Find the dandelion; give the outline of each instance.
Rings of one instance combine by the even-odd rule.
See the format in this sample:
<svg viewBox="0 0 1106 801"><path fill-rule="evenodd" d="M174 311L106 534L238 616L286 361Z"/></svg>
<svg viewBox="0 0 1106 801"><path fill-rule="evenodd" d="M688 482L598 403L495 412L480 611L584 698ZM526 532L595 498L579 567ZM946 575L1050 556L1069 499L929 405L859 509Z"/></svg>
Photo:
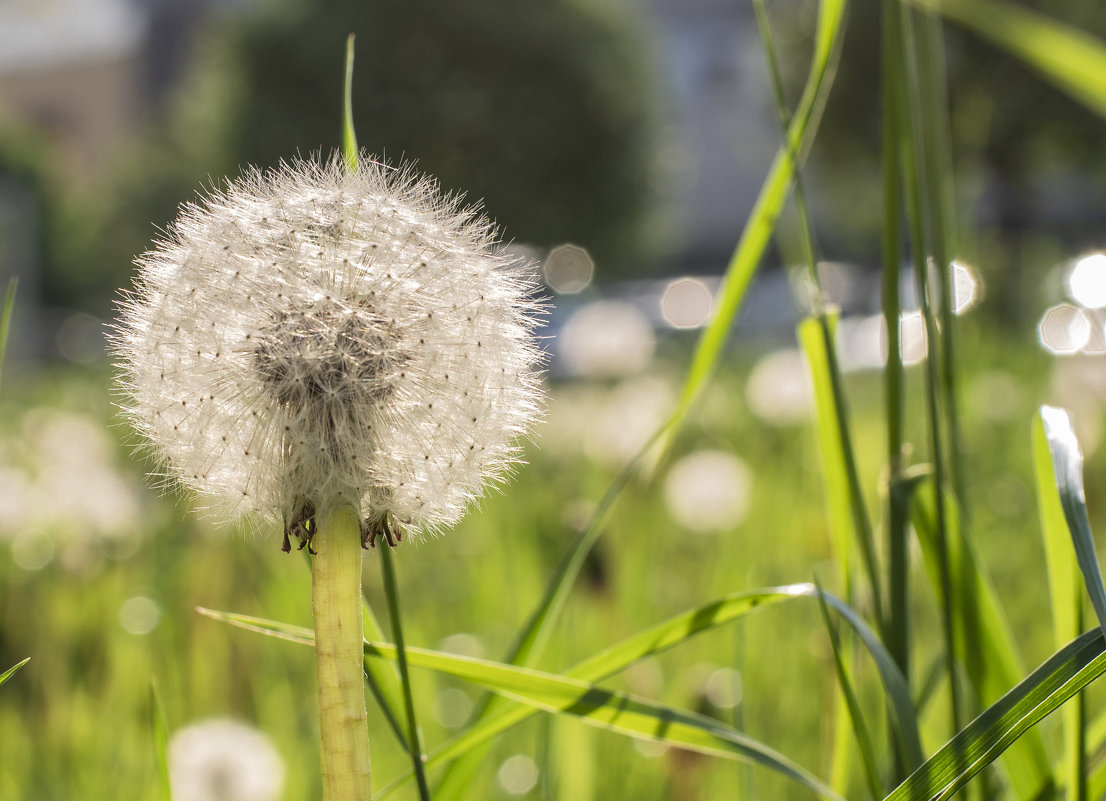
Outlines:
<svg viewBox="0 0 1106 801"><path fill-rule="evenodd" d="M229 719L208 719L182 728L174 734L169 744L169 767L173 799L180 801L274 801L282 794L284 779L284 763L268 737L251 726Z"/></svg>
<svg viewBox="0 0 1106 801"><path fill-rule="evenodd" d="M436 532L455 523L489 483L503 479L517 458L517 441L535 419L541 404L538 351L533 342L536 279L498 248L490 222L439 191L435 181L351 153L324 163L297 161L266 173L255 170L184 210L155 249L139 257L137 285L125 298L113 338L127 396L125 412L163 467L162 475L192 489L219 517L283 520L285 552L293 535L311 552L324 800L361 801L371 798L369 748L362 666L361 550L382 537L393 547L405 533Z"/></svg>
<svg viewBox="0 0 1106 801"><path fill-rule="evenodd" d="M369 542L379 533L436 532L455 523L488 482L503 478L517 456L516 444L539 410L538 353L532 342L535 282L520 265L499 253L489 221L441 194L432 180L363 159L353 172L336 159L326 163L296 162L264 174L254 171L197 204L187 205L158 247L139 258L137 286L124 300L114 342L129 399L125 412L171 476L196 492L203 504L225 519L247 516L284 520L285 532L306 539L316 512L348 505L358 510Z"/></svg>

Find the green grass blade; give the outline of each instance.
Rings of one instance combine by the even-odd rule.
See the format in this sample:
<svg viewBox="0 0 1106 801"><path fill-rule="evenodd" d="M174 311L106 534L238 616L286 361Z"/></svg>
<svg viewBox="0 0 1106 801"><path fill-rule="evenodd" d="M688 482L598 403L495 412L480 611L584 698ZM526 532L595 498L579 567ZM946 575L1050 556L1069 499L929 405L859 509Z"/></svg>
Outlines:
<svg viewBox="0 0 1106 801"><path fill-rule="evenodd" d="M168 728L165 714L155 680L151 677L150 688L150 708L151 728L153 735L155 765L160 796L165 801L171 801L172 795L169 770L168 755Z"/></svg>
<svg viewBox="0 0 1106 801"><path fill-rule="evenodd" d="M813 140L832 81L832 66L842 44L845 0L821 0L814 55L804 90L788 130L787 141L777 154L725 272L713 319L700 336L668 435L675 433L705 387L720 358L737 313L785 203L795 174Z"/></svg>
<svg viewBox="0 0 1106 801"><path fill-rule="evenodd" d="M545 711L574 715L590 725L641 739L649 739L705 754L748 761L766 767L792 779L826 798L841 799L815 777L773 750L714 719L626 694L605 689L587 681L516 666L410 647L405 650L409 663L475 683L509 698ZM309 629L250 616L201 609L202 614L236 626L301 644L313 645L313 632ZM370 658L398 659L395 645L366 643L365 652Z"/></svg>
<svg viewBox="0 0 1106 801"><path fill-rule="evenodd" d="M355 34L349 33L346 45L343 96L342 132L342 153L347 169L352 172L357 170L359 153L355 129L353 122L352 99L352 90Z"/></svg>
<svg viewBox="0 0 1106 801"><path fill-rule="evenodd" d="M1046 411L1042 409L1031 426L1037 495L1048 574L1055 643L1058 648L1082 631L1083 595L1080 588L1079 569L1054 470L1054 463L1046 426ZM1065 748L1062 774L1065 786L1076 789L1070 797L1082 801L1087 798L1084 725L1085 719L1085 696L1080 694L1062 712Z"/></svg>
<svg viewBox="0 0 1106 801"><path fill-rule="evenodd" d="M3 365L14 307L14 302L18 285L18 277L13 276L9 281L4 300L2 312L0 312L0 376L2 376Z"/></svg>
<svg viewBox="0 0 1106 801"><path fill-rule="evenodd" d="M677 615L600 652L569 670L565 677L578 681L593 682L614 674L641 659L680 644L694 635L739 619L753 612L794 598L815 596L818 592L812 584L803 583L731 595ZM823 593L826 602L838 612L855 631L872 656L883 682L888 704L892 710L907 757L907 765L919 764L923 760L915 716L905 681L877 636L856 612L840 599L828 593ZM430 758L429 766L435 765L468 752L528 716L529 710L517 708L479 722ZM217 620L263 634L307 645L313 645L313 632L309 629L251 616L198 608L199 613ZM395 651L393 647L381 643L374 646L384 657ZM382 798L408 776L400 777L379 794ZM366 663L379 661L367 658Z"/></svg>
<svg viewBox="0 0 1106 801"><path fill-rule="evenodd" d="M815 393L817 429L823 464L823 475L837 553L844 579L848 580L849 536L854 537L861 553L877 615L882 613L882 595L871 527L860 486L846 410L844 406L834 347L836 317L807 317L798 327L798 338L806 357ZM850 585L845 582L846 598L851 596Z"/></svg>
<svg viewBox="0 0 1106 801"><path fill-rule="evenodd" d="M586 531L580 536L552 578L541 603L529 619L507 661L513 664L530 664L540 654L552 623L557 619L565 599L615 500L659 440L665 449L691 409L718 362L730 328L756 268L774 230L798 162L805 158L832 82L832 65L842 38L845 0L821 0L815 54L800 105L789 130L788 143L777 155L728 266L714 317L699 341L676 411L617 477L603 497ZM455 762L436 788L439 801L452 801L463 797L480 757L474 754L465 765ZM474 725L498 705L491 703L480 706L473 719Z"/></svg>
<svg viewBox="0 0 1106 801"><path fill-rule="evenodd" d="M859 700L856 695L852 682L850 671L841 654L838 633L830 617L828 605L823 594L819 592L817 596L823 621L831 646L839 689L842 693L857 746L865 772L866 781L872 798L877 798L881 796L879 775L871 738L864 720Z"/></svg>
<svg viewBox="0 0 1106 801"><path fill-rule="evenodd" d="M30 657L27 657L4 672L5 673L0 674L0 686L2 686L20 669L30 661Z"/></svg>
<svg viewBox="0 0 1106 801"><path fill-rule="evenodd" d="M697 634L743 618L751 613L815 591L812 584L799 584L774 589L735 594L688 611L641 632L596 654L565 672L565 676L589 682L598 681L621 672L636 662L686 641ZM427 763L432 767L459 758L535 713L532 709L516 705L481 720L435 752ZM381 797L411 777L407 774L397 778L380 793Z"/></svg>
<svg viewBox="0 0 1106 801"><path fill-rule="evenodd" d="M879 671L887 705L890 709L899 739L900 754L904 764L912 767L922 763L924 756L918 731L917 715L910 697L909 687L891 656L876 633L867 625L860 615L845 602L829 593L822 592L822 596L849 624L865 646Z"/></svg>
<svg viewBox="0 0 1106 801"><path fill-rule="evenodd" d="M398 672L396 666L374 661L371 665L365 664L366 682L390 728L403 748L413 755L417 751L410 742L402 724L398 711L402 706L403 693ZM363 616L364 636L367 641L373 642L386 641L386 637L368 602L363 601Z"/></svg>
<svg viewBox="0 0 1106 801"><path fill-rule="evenodd" d="M1018 683L1025 672L1007 621L990 580L982 570L971 543L962 533L954 499L946 492L948 569L954 588L952 613L954 638L966 672L982 702L989 704ZM1050 764L1039 733L1030 732L1002 761L1020 798L1033 798L1052 782ZM916 485L910 504L911 515L935 594L941 594L938 559L938 539L934 482L927 480Z"/></svg>
<svg viewBox="0 0 1106 801"><path fill-rule="evenodd" d="M1101 116L1106 116L1106 44L1082 30L1051 19L1025 7L993 0L913 0L916 4L946 16L1019 58L1060 89Z"/></svg>
<svg viewBox="0 0 1106 801"><path fill-rule="evenodd" d="M410 680L401 616L401 606L390 546L382 546L379 550L385 592L388 604L399 669L406 716L408 727L407 741L421 801L429 801L431 796L425 768L425 756L420 729L417 721Z"/></svg>
<svg viewBox="0 0 1106 801"><path fill-rule="evenodd" d="M1106 671L1106 647L1101 629L1096 629L1078 637L1054 655L958 733L883 801L942 801L951 797L981 770L993 761L1041 720Z"/></svg>
<svg viewBox="0 0 1106 801"><path fill-rule="evenodd" d="M1071 535L1078 563L1100 625L1106 632L1106 589L1099 566L1087 511L1082 476L1083 458L1067 412L1054 407L1041 406L1040 415L1052 460L1056 484L1067 525Z"/></svg>

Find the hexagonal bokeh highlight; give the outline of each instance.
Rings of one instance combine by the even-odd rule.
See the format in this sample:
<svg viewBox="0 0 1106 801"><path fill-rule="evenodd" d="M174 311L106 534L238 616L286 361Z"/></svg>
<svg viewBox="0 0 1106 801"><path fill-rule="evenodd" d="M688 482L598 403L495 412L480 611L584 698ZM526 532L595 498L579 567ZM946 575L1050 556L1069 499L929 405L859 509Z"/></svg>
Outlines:
<svg viewBox="0 0 1106 801"><path fill-rule="evenodd" d="M1076 353L1089 342L1091 334L1091 322L1084 310L1070 304L1065 303L1055 305L1046 311L1038 326L1039 337L1042 346L1053 353L1063 355Z"/></svg>
<svg viewBox="0 0 1106 801"><path fill-rule="evenodd" d="M665 290L661 299L661 309L663 317L669 325L678 328L696 328L706 324L713 310L713 295L710 289L703 281L688 277L683 277L670 282Z"/></svg>
<svg viewBox="0 0 1106 801"><path fill-rule="evenodd" d="M592 281L594 274L594 263L590 255L585 249L575 245L568 244L555 247L547 257L543 266L543 275L548 286L559 294L575 294L584 290Z"/></svg>

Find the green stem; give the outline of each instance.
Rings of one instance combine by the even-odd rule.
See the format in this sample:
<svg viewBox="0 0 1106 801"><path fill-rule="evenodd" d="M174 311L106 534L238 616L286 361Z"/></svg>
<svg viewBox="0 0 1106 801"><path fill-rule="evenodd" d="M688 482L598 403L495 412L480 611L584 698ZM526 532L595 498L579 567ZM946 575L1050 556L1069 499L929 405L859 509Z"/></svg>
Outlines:
<svg viewBox="0 0 1106 801"><path fill-rule="evenodd" d="M385 593L388 601L393 641L397 650L397 660L399 668L408 728L407 737L421 801L429 801L431 796L425 769L425 757L422 740L416 717L406 654L400 609L400 603L394 566L390 547L381 547L380 552Z"/></svg>
<svg viewBox="0 0 1106 801"><path fill-rule="evenodd" d="M352 507L346 506L320 516L313 543L317 553L312 562L314 623L319 702L323 796L324 801L369 801L371 797L371 771L364 682L361 583L362 547L360 517Z"/></svg>

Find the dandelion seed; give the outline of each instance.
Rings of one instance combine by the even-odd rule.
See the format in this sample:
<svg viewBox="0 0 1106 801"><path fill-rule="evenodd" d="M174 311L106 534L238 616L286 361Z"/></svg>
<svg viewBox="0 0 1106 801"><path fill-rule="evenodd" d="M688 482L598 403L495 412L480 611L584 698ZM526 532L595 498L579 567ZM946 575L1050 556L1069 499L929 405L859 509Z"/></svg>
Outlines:
<svg viewBox="0 0 1106 801"><path fill-rule="evenodd" d="M363 159L353 172L334 159L324 163L298 161L267 173L254 171L184 210L155 249L139 257L136 287L124 298L112 341L128 397L124 410L170 477L195 491L205 506L224 519L248 516L285 521L286 530L310 542L309 515L348 504L360 512L370 539L396 525L404 533L433 532L454 524L491 481L503 480L518 456L517 442L537 417L542 401L533 337L536 281L520 264L501 253L488 220L441 193L433 180Z"/></svg>

